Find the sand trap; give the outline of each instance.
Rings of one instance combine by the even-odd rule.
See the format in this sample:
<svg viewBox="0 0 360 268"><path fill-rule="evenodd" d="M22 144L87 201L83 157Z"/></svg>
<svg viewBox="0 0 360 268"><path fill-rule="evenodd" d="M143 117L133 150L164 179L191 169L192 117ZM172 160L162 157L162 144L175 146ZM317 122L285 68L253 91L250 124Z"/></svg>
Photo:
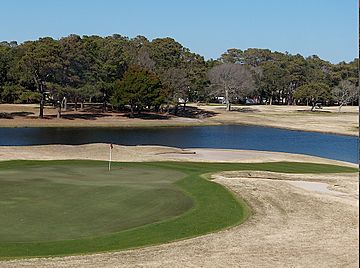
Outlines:
<svg viewBox="0 0 360 268"><path fill-rule="evenodd" d="M318 182L299 181L288 181L290 184L295 186L306 190L324 193L333 194L344 195L344 193L328 189L328 188L330 185L326 183Z"/></svg>
<svg viewBox="0 0 360 268"><path fill-rule="evenodd" d="M356 164L317 157L305 155L265 151L245 150L207 149L200 148L182 149L172 147L160 146L128 146L114 145L112 157L112 161L133 161L137 162L146 161L185 161L208 162L235 162L250 163L273 162L283 161L294 162L307 162L325 164L343 165L347 166L356 167ZM86 159L103 160L107 161L109 157L109 145L102 143L93 143L95 144L75 145L51 145L29 146L0 146L0 160L18 160L16 159L28 160L32 159L37 160L68 159Z"/></svg>

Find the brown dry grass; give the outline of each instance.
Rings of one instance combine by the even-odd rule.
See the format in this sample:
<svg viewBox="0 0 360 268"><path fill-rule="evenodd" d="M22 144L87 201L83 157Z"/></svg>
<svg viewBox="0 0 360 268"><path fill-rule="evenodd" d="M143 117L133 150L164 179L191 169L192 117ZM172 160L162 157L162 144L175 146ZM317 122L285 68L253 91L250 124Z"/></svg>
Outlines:
<svg viewBox="0 0 360 268"><path fill-rule="evenodd" d="M257 125L298 130L321 132L350 135L358 135L358 106L351 106L343 107L340 113L338 113L338 107L325 107L314 112L311 112L309 107L303 106L281 106L259 105L255 105L251 106L234 106L232 111L226 112L223 106L205 106L204 109L218 113L217 115L208 119L207 121L212 123L233 124L244 124Z"/></svg>
<svg viewBox="0 0 360 268"><path fill-rule="evenodd" d="M177 117L164 115L150 114L144 114L143 118L129 118L126 113L110 112L102 112L101 109L87 109L83 111L70 109L68 111L62 112L62 118L57 119L57 110L51 107L46 107L44 111L44 118L42 119L38 118L39 111L37 105L0 104L0 127L142 127L165 126L181 126L202 125L206 123L196 118Z"/></svg>
<svg viewBox="0 0 360 268"><path fill-rule="evenodd" d="M337 107L325 107L315 112L310 112L310 107L300 106L273 106L265 105L243 106L233 106L233 111L227 113L223 106L208 106L189 105L190 109L196 109L195 115L186 117L150 114L143 118L138 118L130 119L123 113L104 113L95 109L87 109L84 111L76 111L70 110L63 113L64 118L60 119L56 119L56 110L50 107L45 108L46 119L37 119L38 109L36 105L24 105L0 104L0 123L0 127L113 127L140 127L163 126L182 126L205 125L234 124L245 124L266 126L299 130L323 132L350 135L358 135L358 108L353 106L343 107L341 113L337 113Z"/></svg>

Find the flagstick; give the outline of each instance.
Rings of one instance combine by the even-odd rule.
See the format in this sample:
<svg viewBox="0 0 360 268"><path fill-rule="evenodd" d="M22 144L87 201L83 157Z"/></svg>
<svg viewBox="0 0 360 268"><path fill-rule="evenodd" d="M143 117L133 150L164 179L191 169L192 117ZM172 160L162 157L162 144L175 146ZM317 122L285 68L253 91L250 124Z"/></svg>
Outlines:
<svg viewBox="0 0 360 268"><path fill-rule="evenodd" d="M108 169L110 172L111 168L112 154L112 149L110 146L110 150L109 163Z"/></svg>

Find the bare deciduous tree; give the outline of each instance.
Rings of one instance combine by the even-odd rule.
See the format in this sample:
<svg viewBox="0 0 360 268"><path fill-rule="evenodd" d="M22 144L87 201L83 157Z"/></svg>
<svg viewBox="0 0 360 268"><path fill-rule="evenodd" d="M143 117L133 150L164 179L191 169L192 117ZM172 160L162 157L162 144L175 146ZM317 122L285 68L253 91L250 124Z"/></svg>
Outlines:
<svg viewBox="0 0 360 268"><path fill-rule="evenodd" d="M135 64L140 66L144 68L149 70L154 71L155 67L155 63L151 58L146 48L145 47L141 47L138 53L137 57L135 61Z"/></svg>
<svg viewBox="0 0 360 268"><path fill-rule="evenodd" d="M163 84L166 88L167 92L167 100L166 100L168 108L166 109L168 110L170 104L173 104L175 108L175 114L177 113L179 102L183 102L185 110L185 105L187 101L189 92L190 84L189 80L185 71L181 69L177 68L170 68L162 72L160 76Z"/></svg>
<svg viewBox="0 0 360 268"><path fill-rule="evenodd" d="M222 96L225 98L226 108L227 111L230 111L231 107L231 103L239 99L250 95L254 88L254 80L251 72L247 66L239 64L225 63L214 67L208 72L208 76L211 83L210 88L211 94L215 96Z"/></svg>
<svg viewBox="0 0 360 268"><path fill-rule="evenodd" d="M333 99L339 102L339 107L338 112L340 112L343 105L345 105L350 102L355 100L358 96L358 92L357 88L354 84L347 80L343 80L342 82L341 80L338 86L333 88L332 93Z"/></svg>

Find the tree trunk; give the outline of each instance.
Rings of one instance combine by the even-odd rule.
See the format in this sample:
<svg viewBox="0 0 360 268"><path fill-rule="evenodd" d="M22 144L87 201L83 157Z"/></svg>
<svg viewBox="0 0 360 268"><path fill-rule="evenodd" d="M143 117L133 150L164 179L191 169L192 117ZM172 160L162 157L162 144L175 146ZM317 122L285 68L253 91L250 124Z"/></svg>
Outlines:
<svg viewBox="0 0 360 268"><path fill-rule="evenodd" d="M106 93L104 93L103 97L102 112L106 112L107 110L106 95Z"/></svg>
<svg viewBox="0 0 360 268"><path fill-rule="evenodd" d="M134 118L134 106L132 105L130 105L130 117L133 118Z"/></svg>
<svg viewBox="0 0 360 268"><path fill-rule="evenodd" d="M45 95L43 90L43 86L41 81L38 77L37 73L35 73L34 80L38 90L41 95L40 103L39 108L39 118L43 118L44 116L44 114L43 109L44 111Z"/></svg>
<svg viewBox="0 0 360 268"><path fill-rule="evenodd" d="M61 117L61 105L59 105L57 111L57 119L60 119Z"/></svg>
<svg viewBox="0 0 360 268"><path fill-rule="evenodd" d="M313 100L312 103L311 111L314 111L316 104L315 100L314 102Z"/></svg>
<svg viewBox="0 0 360 268"><path fill-rule="evenodd" d="M174 115L177 115L178 111L178 104L175 104L174 111Z"/></svg>
<svg viewBox="0 0 360 268"><path fill-rule="evenodd" d="M40 105L39 110L40 108L39 113L39 117L42 118L44 117L44 110L45 98L45 94L44 92L42 83L40 82L39 86L39 90L41 94Z"/></svg>
<svg viewBox="0 0 360 268"><path fill-rule="evenodd" d="M44 109L44 96L42 95L40 102L39 113L39 117L42 118L44 117L44 111L43 113Z"/></svg>
<svg viewBox="0 0 360 268"><path fill-rule="evenodd" d="M170 113L170 105L168 102L165 109L167 115L168 114Z"/></svg>
<svg viewBox="0 0 360 268"><path fill-rule="evenodd" d="M339 114L341 111L341 109L344 104L345 103L341 103L338 109Z"/></svg>
<svg viewBox="0 0 360 268"><path fill-rule="evenodd" d="M228 101L226 104L226 111L231 111L231 103Z"/></svg>
<svg viewBox="0 0 360 268"><path fill-rule="evenodd" d="M81 105L80 108L82 111L84 108L84 101L82 101L80 105Z"/></svg>
<svg viewBox="0 0 360 268"><path fill-rule="evenodd" d="M230 111L231 110L231 106L229 98L229 92L226 88L225 93L225 97L226 107L226 111Z"/></svg>
<svg viewBox="0 0 360 268"><path fill-rule="evenodd" d="M293 94L289 94L288 98L287 99L287 105L293 105L293 101L294 103L292 95Z"/></svg>
<svg viewBox="0 0 360 268"><path fill-rule="evenodd" d="M272 105L273 97L274 96L270 96L269 105Z"/></svg>
<svg viewBox="0 0 360 268"><path fill-rule="evenodd" d="M60 119L61 118L61 114L62 104L59 100L57 103L57 119Z"/></svg>
<svg viewBox="0 0 360 268"><path fill-rule="evenodd" d="M63 105L64 111L68 110L67 109L67 99L65 96L64 98L63 102L64 100Z"/></svg>
<svg viewBox="0 0 360 268"><path fill-rule="evenodd" d="M154 111L157 113L161 112L160 111L160 105L155 105L154 107Z"/></svg>

